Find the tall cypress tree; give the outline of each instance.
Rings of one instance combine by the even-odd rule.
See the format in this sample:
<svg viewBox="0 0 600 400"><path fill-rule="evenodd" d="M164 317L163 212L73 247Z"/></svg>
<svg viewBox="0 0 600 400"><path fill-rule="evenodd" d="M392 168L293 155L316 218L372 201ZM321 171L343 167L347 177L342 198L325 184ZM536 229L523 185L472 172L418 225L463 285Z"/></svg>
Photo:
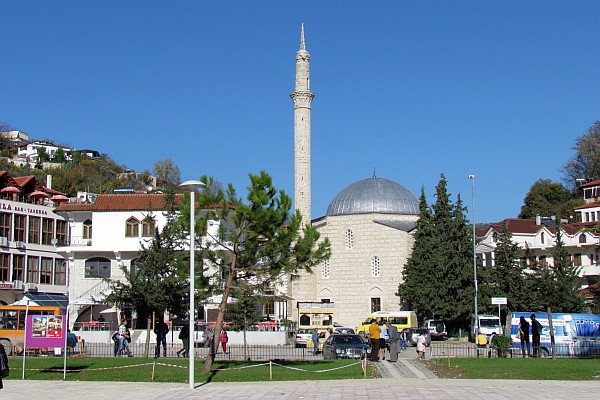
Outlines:
<svg viewBox="0 0 600 400"><path fill-rule="evenodd" d="M438 237L435 233L435 229L433 223L433 216L430 208L427 203L424 189L422 186L419 207L419 215L414 232L414 243L411 255L402 273L403 281L399 286L397 294L401 300L408 308L417 312L419 320L422 320L432 316L431 305L432 282L431 273L439 263L438 260L439 256L437 251L439 247Z"/></svg>

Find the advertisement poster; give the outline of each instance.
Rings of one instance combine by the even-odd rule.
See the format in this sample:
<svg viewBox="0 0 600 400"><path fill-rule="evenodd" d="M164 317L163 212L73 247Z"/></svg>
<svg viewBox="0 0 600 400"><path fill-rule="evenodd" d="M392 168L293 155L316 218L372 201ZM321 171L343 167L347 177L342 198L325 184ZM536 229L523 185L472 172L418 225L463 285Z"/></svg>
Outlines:
<svg viewBox="0 0 600 400"><path fill-rule="evenodd" d="M63 328L64 317L59 315L33 315L28 317L26 322L27 342L27 348L39 348L62 347L64 346L64 326Z"/></svg>

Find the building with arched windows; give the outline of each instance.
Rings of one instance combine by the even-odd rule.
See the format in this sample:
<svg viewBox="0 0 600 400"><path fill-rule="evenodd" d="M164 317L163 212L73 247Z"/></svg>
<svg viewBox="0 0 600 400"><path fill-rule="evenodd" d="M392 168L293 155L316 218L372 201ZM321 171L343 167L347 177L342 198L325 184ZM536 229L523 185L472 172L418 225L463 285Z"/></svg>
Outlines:
<svg viewBox="0 0 600 400"><path fill-rule="evenodd" d="M389 180L374 176L351 184L339 192L330 203L325 216L313 220L312 225L317 228L322 238L328 237L331 243L332 257L310 273L301 272L292 276L288 288L288 295L293 298L289 312L295 320L310 319L311 308L302 309L304 303L331 303L333 322L354 328L372 311L400 309L400 300L396 294L404 266L411 253L413 242L411 232L415 226L419 209L418 199L402 185Z"/></svg>

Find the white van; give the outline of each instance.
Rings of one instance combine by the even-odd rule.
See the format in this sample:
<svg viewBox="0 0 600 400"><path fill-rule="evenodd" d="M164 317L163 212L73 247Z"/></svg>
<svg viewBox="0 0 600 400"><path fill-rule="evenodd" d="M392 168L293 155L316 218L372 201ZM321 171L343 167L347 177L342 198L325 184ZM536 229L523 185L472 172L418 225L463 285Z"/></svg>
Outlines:
<svg viewBox="0 0 600 400"><path fill-rule="evenodd" d="M474 342L476 337L478 333L483 334L489 336L493 333L498 334L502 334L502 328L499 316L487 315L483 315L479 314L478 317L478 329L479 333L475 332L475 319L476 318L472 317L470 334L469 336L470 340Z"/></svg>

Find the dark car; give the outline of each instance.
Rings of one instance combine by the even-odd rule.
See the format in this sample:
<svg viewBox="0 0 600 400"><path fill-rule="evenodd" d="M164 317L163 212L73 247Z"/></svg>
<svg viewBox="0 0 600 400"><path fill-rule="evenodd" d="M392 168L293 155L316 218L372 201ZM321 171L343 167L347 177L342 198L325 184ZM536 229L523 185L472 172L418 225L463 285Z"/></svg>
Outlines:
<svg viewBox="0 0 600 400"><path fill-rule="evenodd" d="M361 358L368 357L370 353L370 347L359 335L353 334L336 334L330 336L323 344L322 349L323 357L324 359L347 358Z"/></svg>
<svg viewBox="0 0 600 400"><path fill-rule="evenodd" d="M401 331L401 335L405 331L407 335L407 343L411 346L416 346L419 336L424 335L426 340L426 346L429 346L431 342L431 337L428 328L406 328Z"/></svg>

